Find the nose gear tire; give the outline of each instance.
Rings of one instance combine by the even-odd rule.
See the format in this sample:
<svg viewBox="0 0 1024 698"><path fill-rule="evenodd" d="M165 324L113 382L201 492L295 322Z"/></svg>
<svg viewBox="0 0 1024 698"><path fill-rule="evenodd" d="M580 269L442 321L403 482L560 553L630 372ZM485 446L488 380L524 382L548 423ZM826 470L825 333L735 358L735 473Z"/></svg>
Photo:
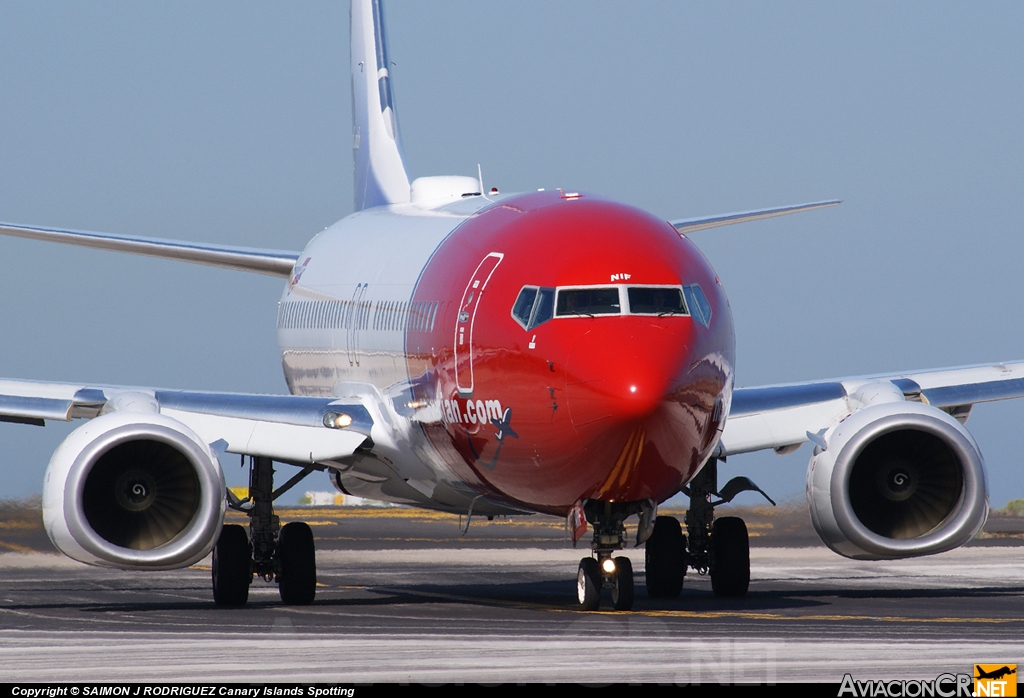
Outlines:
<svg viewBox="0 0 1024 698"><path fill-rule="evenodd" d="M614 610L627 611L632 609L634 598L634 585L632 565L630 559L623 557L615 557L614 561L616 570L613 582L612 597Z"/></svg>
<svg viewBox="0 0 1024 698"><path fill-rule="evenodd" d="M588 611L598 610L602 583L600 569L597 560L590 558L584 558L580 561L577 578L577 594L580 609Z"/></svg>

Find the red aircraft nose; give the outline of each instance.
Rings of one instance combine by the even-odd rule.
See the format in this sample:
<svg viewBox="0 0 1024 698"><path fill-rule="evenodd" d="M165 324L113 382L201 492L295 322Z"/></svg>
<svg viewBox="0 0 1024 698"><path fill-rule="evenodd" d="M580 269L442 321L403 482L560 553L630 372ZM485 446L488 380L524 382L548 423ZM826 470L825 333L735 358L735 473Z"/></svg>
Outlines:
<svg viewBox="0 0 1024 698"><path fill-rule="evenodd" d="M566 392L570 417L577 430L600 421L609 422L606 426L645 418L660 408L665 400L676 392L679 382L684 380L690 361L689 341L692 331L692 320L685 316L660 319L648 317L623 317L594 319L583 318L571 321L591 324L571 349L566 367Z"/></svg>
<svg viewBox="0 0 1024 698"><path fill-rule="evenodd" d="M709 371L710 364L697 356L693 320L688 317L660 318L635 316L594 320L588 331L580 335L569 357L566 369L566 392L569 415L575 431L584 447L575 465L591 479L586 497L610 501L633 501L650 497L660 500L676 491L695 471L706 454L710 435L718 428L712 416L725 378Z"/></svg>
<svg viewBox="0 0 1024 698"><path fill-rule="evenodd" d="M502 201L461 224L438 248L417 284L414 304L444 299L435 330L408 333L409 376L428 375L445 402L445 418L430 440L463 481L533 509L563 515L580 499L611 501L665 500L679 489L709 453L730 380L734 341L728 303L706 258L668 223L641 211L595 198L542 191ZM640 295L633 304L629 288L684 288L698 286L705 303L700 315L647 313ZM584 310L597 296L567 296L561 312L550 302L568 290L592 289L603 297L613 287L618 289L619 303L595 304L603 310L592 314ZM519 305L532 288L548 305L528 309Z"/></svg>

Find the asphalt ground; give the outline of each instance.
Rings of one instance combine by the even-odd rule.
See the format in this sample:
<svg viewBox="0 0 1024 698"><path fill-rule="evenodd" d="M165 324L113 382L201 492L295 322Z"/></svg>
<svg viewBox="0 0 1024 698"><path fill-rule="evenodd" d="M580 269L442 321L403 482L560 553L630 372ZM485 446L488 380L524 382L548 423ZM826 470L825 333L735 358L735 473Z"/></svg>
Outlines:
<svg viewBox="0 0 1024 698"><path fill-rule="evenodd" d="M245 609L218 609L211 600L209 560L184 570L153 573L89 568L53 552L32 502L0 506L0 559L0 681L365 681L448 682L547 681L699 683L839 682L846 672L858 679L934 678L942 672L969 672L973 663L1024 663L1024 519L996 516L973 544L944 555L884 563L851 561L831 553L819 543L801 506L733 510L747 520L751 535L752 581L747 597L735 601L715 598L707 578L691 572L678 600L652 600L644 594L643 548L627 550L636 571L637 599L632 613L603 610L587 614L574 609L575 567L585 550L574 550L561 520L537 516L474 522L461 536L458 517L401 509L306 508L280 511L282 521L307 520L317 537L319 591L312 607L284 607L274 585L256 580Z"/></svg>

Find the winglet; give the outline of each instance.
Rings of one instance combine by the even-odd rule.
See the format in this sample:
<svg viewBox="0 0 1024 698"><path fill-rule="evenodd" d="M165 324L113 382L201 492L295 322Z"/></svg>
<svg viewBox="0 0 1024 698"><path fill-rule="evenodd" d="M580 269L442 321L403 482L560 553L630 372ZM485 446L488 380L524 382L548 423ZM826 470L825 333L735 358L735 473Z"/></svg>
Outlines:
<svg viewBox="0 0 1024 698"><path fill-rule="evenodd" d="M840 204L841 200L829 200L817 202L734 213L671 221L672 225L683 235L700 230L727 225L757 220L833 206Z"/></svg>
<svg viewBox="0 0 1024 698"><path fill-rule="evenodd" d="M353 110L353 138L355 205L356 210L394 203L404 203L410 201L410 184L403 160L389 72L390 64L388 57L383 13L381 0L352 0L350 15L351 39L351 67Z"/></svg>

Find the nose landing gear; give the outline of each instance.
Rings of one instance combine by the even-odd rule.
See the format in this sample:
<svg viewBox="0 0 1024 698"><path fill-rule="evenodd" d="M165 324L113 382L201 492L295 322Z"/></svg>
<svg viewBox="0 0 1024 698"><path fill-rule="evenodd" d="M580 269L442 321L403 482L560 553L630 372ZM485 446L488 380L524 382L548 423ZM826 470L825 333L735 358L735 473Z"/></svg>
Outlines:
<svg viewBox="0 0 1024 698"><path fill-rule="evenodd" d="M630 559L622 556L615 557L607 556L600 562L592 557L581 559L577 577L577 592L580 609L588 611L599 610L602 589L610 589L613 609L626 611L631 610L634 599L634 586L632 566Z"/></svg>
<svg viewBox="0 0 1024 698"><path fill-rule="evenodd" d="M625 611L631 610L634 602L634 582L632 564L628 557L612 555L626 546L626 530L623 522L628 516L641 512L640 502L617 503L588 500L583 507L586 520L595 528L591 548L595 557L583 558L580 562L577 577L577 593L580 610L594 611L600 607L602 589L610 590L613 609Z"/></svg>

